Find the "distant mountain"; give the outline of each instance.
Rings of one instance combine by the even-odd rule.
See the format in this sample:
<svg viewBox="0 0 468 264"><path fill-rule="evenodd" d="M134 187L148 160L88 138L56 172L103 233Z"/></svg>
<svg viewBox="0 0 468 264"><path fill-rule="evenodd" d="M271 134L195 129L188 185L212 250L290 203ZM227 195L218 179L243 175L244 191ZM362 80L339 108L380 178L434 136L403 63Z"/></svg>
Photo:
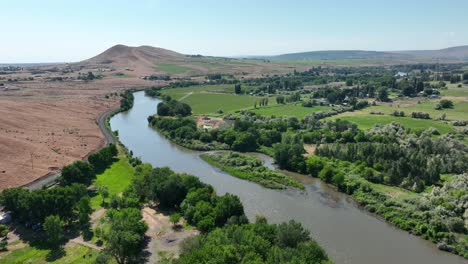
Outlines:
<svg viewBox="0 0 468 264"><path fill-rule="evenodd" d="M296 53L284 54L275 56L263 57L258 57L261 58L275 60L289 61L310 60L386 60L390 62L395 61L418 62L423 62L439 60L454 62L459 61L468 61L468 46L461 46L457 47L453 47L439 50L424 50L402 51L376 51L354 50L338 50L316 51Z"/></svg>
<svg viewBox="0 0 468 264"><path fill-rule="evenodd" d="M271 59L282 60L341 60L364 59L405 59L409 57L408 55L389 52L370 51L358 50L330 50L328 51L317 51L296 53L286 54L270 57Z"/></svg>
<svg viewBox="0 0 468 264"><path fill-rule="evenodd" d="M399 51L396 53L409 55L418 58L430 59L435 60L459 60L468 61L468 45L464 46L460 46L437 50L425 50L403 51Z"/></svg>

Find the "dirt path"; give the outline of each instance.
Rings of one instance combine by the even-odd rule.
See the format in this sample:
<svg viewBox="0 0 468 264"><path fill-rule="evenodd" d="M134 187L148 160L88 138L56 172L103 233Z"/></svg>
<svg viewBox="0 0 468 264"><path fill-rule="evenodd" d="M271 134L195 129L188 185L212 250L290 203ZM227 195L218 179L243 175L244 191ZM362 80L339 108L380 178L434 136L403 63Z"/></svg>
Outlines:
<svg viewBox="0 0 468 264"><path fill-rule="evenodd" d="M178 101L181 101L185 99L193 94L193 92L191 92L187 94L180 98L179 99Z"/></svg>
<svg viewBox="0 0 468 264"><path fill-rule="evenodd" d="M79 237L69 240L68 244L77 244L96 250L100 251L104 248L102 247L100 247L92 243L85 241L84 241L82 236L79 236Z"/></svg>
<svg viewBox="0 0 468 264"><path fill-rule="evenodd" d="M146 235L151 238L146 250L151 254L148 259L148 263L158 263L160 260L160 252L164 252L163 255L177 257L179 254L179 244L187 237L195 235L199 233L197 230L173 229L168 216L158 212L151 208L145 207L142 211L144 221L148 224L148 230Z"/></svg>

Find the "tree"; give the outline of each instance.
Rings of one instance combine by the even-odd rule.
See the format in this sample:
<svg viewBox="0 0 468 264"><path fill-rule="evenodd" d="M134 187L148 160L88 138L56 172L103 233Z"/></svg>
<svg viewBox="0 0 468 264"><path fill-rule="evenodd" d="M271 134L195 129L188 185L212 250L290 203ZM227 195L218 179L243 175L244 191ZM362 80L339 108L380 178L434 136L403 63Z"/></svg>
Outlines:
<svg viewBox="0 0 468 264"><path fill-rule="evenodd" d="M109 196L109 191L107 186L104 186L100 185L98 186L97 187L97 191L100 195L102 199L102 203L100 204L104 204L105 202L105 198L106 200Z"/></svg>
<svg viewBox="0 0 468 264"><path fill-rule="evenodd" d="M449 108L453 108L454 107L454 103L451 100L443 99L436 105L436 108L437 110Z"/></svg>
<svg viewBox="0 0 468 264"><path fill-rule="evenodd" d="M142 219L141 212L135 208L126 208L121 210L111 209L106 213L109 220L110 226L107 233L104 236L107 243L105 249L109 254L113 256L117 263L122 264L132 262L136 262L136 260L141 251L144 239L144 235L147 229L147 226Z"/></svg>
<svg viewBox="0 0 468 264"><path fill-rule="evenodd" d="M277 104L285 104L285 97L281 95L279 96L277 96L276 99Z"/></svg>
<svg viewBox="0 0 468 264"><path fill-rule="evenodd" d="M47 234L48 240L51 246L55 247L59 247L61 244L64 234L63 223L59 217L59 216L55 215L51 215L45 218L44 226L43 227L46 234Z"/></svg>
<svg viewBox="0 0 468 264"><path fill-rule="evenodd" d="M235 84L235 94L241 94L242 92L241 84L240 83L236 83L238 84Z"/></svg>
<svg viewBox="0 0 468 264"><path fill-rule="evenodd" d="M89 183L95 176L94 169L92 165L86 161L78 160L69 165L63 167L61 175L61 184L82 183Z"/></svg>
<svg viewBox="0 0 468 264"><path fill-rule="evenodd" d="M326 182L329 183L331 182L335 172L334 168L329 164L326 164L322 170L320 171L319 175L320 179L321 179Z"/></svg>
<svg viewBox="0 0 468 264"><path fill-rule="evenodd" d="M5 225L0 225L0 251L2 251L6 250L6 247L8 243L7 238L8 233L9 231L7 226Z"/></svg>
<svg viewBox="0 0 468 264"><path fill-rule="evenodd" d="M92 209L90 205L90 200L88 196L86 196L79 200L77 207L78 211L78 216L79 222L81 226L85 226L89 224L89 217L92 212Z"/></svg>
<svg viewBox="0 0 468 264"><path fill-rule="evenodd" d="M287 223L283 223L278 226L277 237L278 244L283 247L288 247L295 248L299 243L304 242L310 239L310 234L308 230L304 229L300 223L293 220L291 220Z"/></svg>
<svg viewBox="0 0 468 264"><path fill-rule="evenodd" d="M378 89L377 94L377 99L382 102L386 102L389 101L388 95L388 91L387 88L383 87L382 87Z"/></svg>
<svg viewBox="0 0 468 264"><path fill-rule="evenodd" d="M169 220L173 225L174 226L176 226L179 222L181 218L181 215L178 213L174 213L170 215Z"/></svg>
<svg viewBox="0 0 468 264"><path fill-rule="evenodd" d="M252 133L248 132L243 132L245 133L239 133L237 136L235 141L233 142L232 147L233 150L243 152L254 151L256 150L258 146L257 145L256 138Z"/></svg>
<svg viewBox="0 0 468 264"><path fill-rule="evenodd" d="M464 81L468 80L468 72L464 72L466 73L463 73L462 78Z"/></svg>

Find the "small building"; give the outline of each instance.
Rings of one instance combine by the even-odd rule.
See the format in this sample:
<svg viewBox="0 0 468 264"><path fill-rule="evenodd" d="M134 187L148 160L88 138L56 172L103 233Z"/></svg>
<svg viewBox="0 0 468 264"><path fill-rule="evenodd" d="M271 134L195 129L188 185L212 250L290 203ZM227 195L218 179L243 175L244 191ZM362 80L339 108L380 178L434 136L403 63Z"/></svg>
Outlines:
<svg viewBox="0 0 468 264"><path fill-rule="evenodd" d="M395 77L400 78L407 77L408 74L405 72L397 72L399 73L395 74Z"/></svg>
<svg viewBox="0 0 468 264"><path fill-rule="evenodd" d="M203 125L202 129L203 127L203 130L207 131L212 129L213 127L210 125L205 125L207 124Z"/></svg>

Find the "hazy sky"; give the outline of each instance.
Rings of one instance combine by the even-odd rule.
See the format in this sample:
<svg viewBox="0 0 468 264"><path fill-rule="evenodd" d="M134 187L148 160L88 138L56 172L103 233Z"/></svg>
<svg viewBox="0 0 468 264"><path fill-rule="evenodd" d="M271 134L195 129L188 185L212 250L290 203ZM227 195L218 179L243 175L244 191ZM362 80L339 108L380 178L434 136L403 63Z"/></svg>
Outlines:
<svg viewBox="0 0 468 264"><path fill-rule="evenodd" d="M122 44L134 46L147 45L161 47L188 54L231 56L246 55L266 55L317 50L346 49L385 50L434 49L468 44L468 0L289 0L101 0L97 1L85 0L0 0L0 63L23 62L62 62L77 61L89 58L116 44Z"/></svg>

